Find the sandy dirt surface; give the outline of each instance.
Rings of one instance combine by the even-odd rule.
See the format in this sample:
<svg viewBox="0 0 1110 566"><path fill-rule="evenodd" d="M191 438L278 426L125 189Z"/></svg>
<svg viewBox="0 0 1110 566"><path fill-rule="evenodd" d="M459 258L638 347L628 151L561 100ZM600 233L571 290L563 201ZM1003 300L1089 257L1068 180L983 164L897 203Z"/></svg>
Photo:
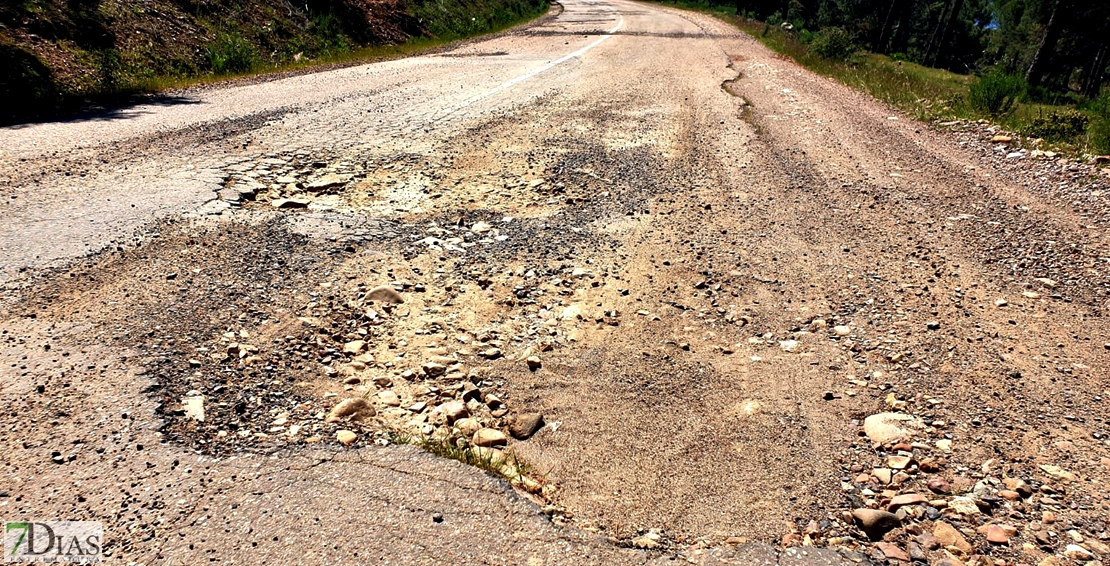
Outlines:
<svg viewBox="0 0 1110 566"><path fill-rule="evenodd" d="M568 1L557 17L446 53L188 93L171 105L133 107L104 117L0 129L0 176L4 183L0 246L3 476L0 516L102 520L114 559L141 564L264 563L636 564L849 564L873 562L948 564L1049 564L1107 560L1108 414L1110 259L1105 175L1090 166L1011 153L981 125L925 125L783 59L716 19L646 4ZM422 443L441 453L478 455L500 476L399 443ZM899 421L866 418L892 412Z"/></svg>

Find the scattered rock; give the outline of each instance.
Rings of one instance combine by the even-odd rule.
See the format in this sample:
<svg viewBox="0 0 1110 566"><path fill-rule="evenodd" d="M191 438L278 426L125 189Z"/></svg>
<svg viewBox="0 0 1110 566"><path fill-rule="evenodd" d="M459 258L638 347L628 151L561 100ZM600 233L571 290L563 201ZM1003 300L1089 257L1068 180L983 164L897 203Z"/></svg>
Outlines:
<svg viewBox="0 0 1110 566"><path fill-rule="evenodd" d="M1052 478L1063 481L1073 481L1076 477L1071 473L1058 466L1052 465L1041 465L1039 468Z"/></svg>
<svg viewBox="0 0 1110 566"><path fill-rule="evenodd" d="M429 377L436 377L444 375L446 372L447 366L434 362L427 362L423 364L422 368L425 374Z"/></svg>
<svg viewBox="0 0 1110 566"><path fill-rule="evenodd" d="M948 509L962 515L974 515L980 513L979 507L975 500L969 497L955 497L948 502Z"/></svg>
<svg viewBox="0 0 1110 566"><path fill-rule="evenodd" d="M345 184L350 181L351 177L349 175L327 174L304 185L305 190L313 192L322 192Z"/></svg>
<svg viewBox="0 0 1110 566"><path fill-rule="evenodd" d="M936 536L928 532L923 532L914 539L926 550L935 550L941 547L941 543Z"/></svg>
<svg viewBox="0 0 1110 566"><path fill-rule="evenodd" d="M970 553L973 548L963 535L950 524L943 521L939 521L934 524L933 535L940 543L942 547L953 547L964 553Z"/></svg>
<svg viewBox="0 0 1110 566"><path fill-rule="evenodd" d="M1075 560L1088 561L1094 559L1094 554L1082 546L1075 544L1068 544L1064 551L1064 556L1070 559Z"/></svg>
<svg viewBox="0 0 1110 566"><path fill-rule="evenodd" d="M927 503L928 499L923 494L913 493L898 495L891 499L891 500L887 507L887 511L894 512L904 506L919 505L917 504Z"/></svg>
<svg viewBox="0 0 1110 566"><path fill-rule="evenodd" d="M847 336L851 334L851 328L848 326L839 325L833 327L833 332L838 336Z"/></svg>
<svg viewBox="0 0 1110 566"><path fill-rule="evenodd" d="M357 434L352 431L348 430L340 430L336 432L336 438L339 442L345 446L349 446L354 443L357 439Z"/></svg>
<svg viewBox="0 0 1110 566"><path fill-rule="evenodd" d="M1016 528L1008 525L992 524L984 527L980 530L985 534L985 538L992 544L1008 544L1011 537L1017 534Z"/></svg>
<svg viewBox="0 0 1110 566"><path fill-rule="evenodd" d="M543 415L539 413L525 413L516 416L509 428L510 434L515 438L521 440L526 440L536 433L545 424Z"/></svg>
<svg viewBox="0 0 1110 566"><path fill-rule="evenodd" d="M910 466L913 459L908 456L888 456L886 463L888 467L897 470L903 470Z"/></svg>
<svg viewBox="0 0 1110 566"><path fill-rule="evenodd" d="M329 413L324 422L337 422L349 417L353 421L358 421L375 416L376 412L374 408L364 399L360 397L345 399L336 405Z"/></svg>
<svg viewBox="0 0 1110 566"><path fill-rule="evenodd" d="M454 426L465 436L472 436L482 428L481 424L474 418L465 417L455 421Z"/></svg>
<svg viewBox="0 0 1110 566"><path fill-rule="evenodd" d="M366 347L366 342L362 340L354 340L344 344L343 350L344 354L357 355L363 351Z"/></svg>
<svg viewBox="0 0 1110 566"><path fill-rule="evenodd" d="M882 552L886 559L904 562L910 562L910 558L909 555L895 544L887 542L876 543L876 547Z"/></svg>
<svg viewBox="0 0 1110 566"><path fill-rule="evenodd" d="M475 432L472 438L472 442L475 446L484 447L492 447L503 446L507 444L508 437L500 430L488 428L482 428Z"/></svg>
<svg viewBox="0 0 1110 566"><path fill-rule="evenodd" d="M1006 487L1024 498L1031 496L1033 492L1032 488L1023 480L1016 478L1004 478L1003 483Z"/></svg>
<svg viewBox="0 0 1110 566"><path fill-rule="evenodd" d="M926 458L918 463L919 469L924 472L930 473L937 472L941 470L942 466L941 462L931 458Z"/></svg>
<svg viewBox="0 0 1110 566"><path fill-rule="evenodd" d="M377 396L380 402L384 405L394 407L399 407L401 403L399 396L391 390L384 390L377 393Z"/></svg>
<svg viewBox="0 0 1110 566"><path fill-rule="evenodd" d="M893 473L891 469L887 468L877 468L873 470L872 474L882 485L890 484L892 480Z"/></svg>
<svg viewBox="0 0 1110 566"><path fill-rule="evenodd" d="M953 557L949 556L950 557L943 558L933 564L933 566L966 566L963 562Z"/></svg>
<svg viewBox="0 0 1110 566"><path fill-rule="evenodd" d="M924 428L923 423L917 418L910 415L899 413L878 413L865 418L863 425L864 432L872 442L886 443L911 437L915 432Z"/></svg>
<svg viewBox="0 0 1110 566"><path fill-rule="evenodd" d="M907 545L907 550L911 561L926 563L928 560L928 556L924 549L917 542L909 542Z"/></svg>
<svg viewBox="0 0 1110 566"><path fill-rule="evenodd" d="M879 540L889 531L900 526L901 522L897 515L886 511L864 508L860 508L852 511L852 516L863 531L873 540Z"/></svg>
<svg viewBox="0 0 1110 566"><path fill-rule="evenodd" d="M383 285L374 288L366 294L365 299L373 301L391 304L399 304L404 303L404 299L400 293L395 290L392 286L387 285Z"/></svg>
<svg viewBox="0 0 1110 566"><path fill-rule="evenodd" d="M450 425L455 424L456 422L469 416L469 411L465 403L458 401L450 401L440 406L440 410L445 416L447 424Z"/></svg>
<svg viewBox="0 0 1110 566"><path fill-rule="evenodd" d="M950 493L952 488L948 481L940 477L929 478L926 486L932 491L939 494L946 494Z"/></svg>
<svg viewBox="0 0 1110 566"><path fill-rule="evenodd" d="M204 397L199 395L184 397L183 402L184 416L187 418L193 419L199 422L204 422L205 418Z"/></svg>
<svg viewBox="0 0 1110 566"><path fill-rule="evenodd" d="M560 315L559 319L566 320L573 320L577 318L582 315L581 307L576 304L572 304L564 309Z"/></svg>
<svg viewBox="0 0 1110 566"><path fill-rule="evenodd" d="M527 367L531 370L534 371L538 369L543 365L539 357L535 356L529 356L526 360Z"/></svg>

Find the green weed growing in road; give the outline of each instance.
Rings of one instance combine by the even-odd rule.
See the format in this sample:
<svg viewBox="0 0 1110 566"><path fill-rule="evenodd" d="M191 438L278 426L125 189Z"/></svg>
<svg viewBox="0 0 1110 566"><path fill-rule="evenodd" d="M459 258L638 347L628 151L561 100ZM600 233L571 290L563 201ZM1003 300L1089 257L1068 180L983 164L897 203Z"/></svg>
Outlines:
<svg viewBox="0 0 1110 566"><path fill-rule="evenodd" d="M535 468L520 458L511 450L496 450L479 448L471 445L467 439L456 436L437 438L422 436L414 436L396 430L388 437L393 444L417 446L436 456L451 459L482 469L530 491L536 491L541 485L531 478L535 475Z"/></svg>

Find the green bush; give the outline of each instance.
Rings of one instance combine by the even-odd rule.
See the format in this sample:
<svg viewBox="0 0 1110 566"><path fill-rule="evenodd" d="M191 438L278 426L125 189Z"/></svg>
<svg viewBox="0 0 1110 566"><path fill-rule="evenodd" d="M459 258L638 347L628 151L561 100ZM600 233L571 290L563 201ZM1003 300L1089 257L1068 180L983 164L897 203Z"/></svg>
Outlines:
<svg viewBox="0 0 1110 566"><path fill-rule="evenodd" d="M540 14L548 8L547 0L503 0L496 2L448 2L440 0L407 0L407 12L415 18L430 36L446 40L456 39L503 28L527 17Z"/></svg>
<svg viewBox="0 0 1110 566"><path fill-rule="evenodd" d="M816 34L809 46L810 51L828 59L837 60L845 60L855 54L858 50L850 33L841 27L827 27Z"/></svg>
<svg viewBox="0 0 1110 566"><path fill-rule="evenodd" d="M1066 141L1082 135L1086 130L1090 121L1089 116L1072 109L1066 109L1053 112L1047 116L1034 118L1028 129L1029 134L1051 141Z"/></svg>
<svg viewBox="0 0 1110 566"><path fill-rule="evenodd" d="M991 73L981 77L971 85L968 97L968 102L974 109L994 115L1002 115L1010 112L1026 90L1026 84L1023 78L1019 76L1000 73Z"/></svg>
<svg viewBox="0 0 1110 566"><path fill-rule="evenodd" d="M311 18L311 30L313 35L316 39L320 51L344 51L350 48L347 40L343 33L340 21L332 11L327 13L313 14Z"/></svg>
<svg viewBox="0 0 1110 566"><path fill-rule="evenodd" d="M224 33L219 35L216 40L207 46L205 53L210 69L216 74L246 73L253 70L258 66L260 58L256 49L252 44L237 34Z"/></svg>
<svg viewBox="0 0 1110 566"><path fill-rule="evenodd" d="M1090 151L1099 154L1110 154L1110 119L1104 118L1099 118L1091 123L1087 132Z"/></svg>
<svg viewBox="0 0 1110 566"><path fill-rule="evenodd" d="M100 82L100 88L106 91L112 91L118 87L122 65L120 53L115 47L108 49L103 49L94 51L95 60Z"/></svg>
<svg viewBox="0 0 1110 566"><path fill-rule="evenodd" d="M1110 90L1097 98L1086 100L1077 105L1078 108L1086 111L1098 119L1110 119Z"/></svg>

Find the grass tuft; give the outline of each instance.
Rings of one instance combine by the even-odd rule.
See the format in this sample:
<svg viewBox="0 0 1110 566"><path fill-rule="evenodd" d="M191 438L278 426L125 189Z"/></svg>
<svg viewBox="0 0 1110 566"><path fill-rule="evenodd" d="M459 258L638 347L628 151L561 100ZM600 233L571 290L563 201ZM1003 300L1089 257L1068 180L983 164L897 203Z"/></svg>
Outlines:
<svg viewBox="0 0 1110 566"><path fill-rule="evenodd" d="M459 461L486 471L505 479L514 485L532 493L543 494L543 482L532 479L536 474L534 467L521 459L511 450L496 450L472 446L466 438L455 436L440 438L421 436L411 436L401 432L395 432L390 435L390 440L395 444L417 446L434 455Z"/></svg>

